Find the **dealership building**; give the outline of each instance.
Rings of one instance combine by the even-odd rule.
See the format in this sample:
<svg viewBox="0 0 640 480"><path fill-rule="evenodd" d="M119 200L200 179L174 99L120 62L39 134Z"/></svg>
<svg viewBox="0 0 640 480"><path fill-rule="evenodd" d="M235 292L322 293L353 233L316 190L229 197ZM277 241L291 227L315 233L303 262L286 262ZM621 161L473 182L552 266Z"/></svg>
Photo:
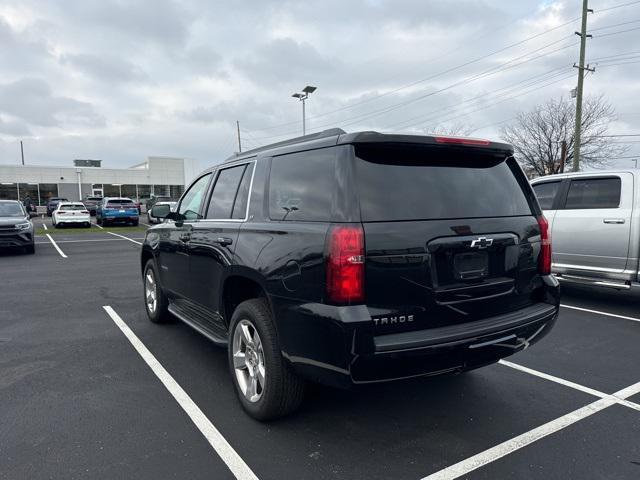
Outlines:
<svg viewBox="0 0 640 480"><path fill-rule="evenodd" d="M64 197L71 201L81 200L88 196L127 197L143 202L153 196L168 196L179 199L185 188L198 172L198 162L192 159L152 156L143 162L123 169L102 168L100 160L74 160L74 166L65 167L25 165L0 165L0 199L24 200L27 196L39 205L45 205L50 197Z"/></svg>

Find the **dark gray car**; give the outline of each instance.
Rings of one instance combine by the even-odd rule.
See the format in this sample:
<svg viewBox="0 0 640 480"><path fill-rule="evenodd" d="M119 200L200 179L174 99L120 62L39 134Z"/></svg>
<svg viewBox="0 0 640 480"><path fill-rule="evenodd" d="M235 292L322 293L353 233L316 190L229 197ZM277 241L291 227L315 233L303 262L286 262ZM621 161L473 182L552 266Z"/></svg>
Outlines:
<svg viewBox="0 0 640 480"><path fill-rule="evenodd" d="M20 202L9 200L0 200L0 251L12 247L23 247L27 253L35 254L34 228L28 214Z"/></svg>

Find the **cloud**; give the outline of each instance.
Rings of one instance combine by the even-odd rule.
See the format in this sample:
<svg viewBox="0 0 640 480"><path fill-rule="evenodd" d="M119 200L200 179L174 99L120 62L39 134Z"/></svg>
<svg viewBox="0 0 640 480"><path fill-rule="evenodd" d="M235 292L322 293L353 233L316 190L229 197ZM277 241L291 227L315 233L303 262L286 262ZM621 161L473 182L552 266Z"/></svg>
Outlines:
<svg viewBox="0 0 640 480"><path fill-rule="evenodd" d="M147 77L141 68L126 60L116 56L110 55L78 54L65 54L60 57L60 62L87 74L100 81L110 83L129 82L137 80L145 80Z"/></svg>
<svg viewBox="0 0 640 480"><path fill-rule="evenodd" d="M24 78L17 81L5 84L0 84L0 113L9 115L34 125L48 127L61 127L68 124L76 124L94 127L105 126L105 119L97 113L91 104L67 97L54 95L50 86L43 80L35 78Z"/></svg>
<svg viewBox="0 0 640 480"><path fill-rule="evenodd" d="M264 0L260 2L230 2L219 0L85 0L77 3L64 0L3 0L0 4L0 136L9 143L6 148L0 140L0 160L15 147L15 138L32 134L30 153L38 156L37 163L56 163L62 158L94 156L127 165L147 154L167 153L218 161L234 149L235 121L239 120L246 147L277 141L301 133L300 103L290 95L309 84L319 87L306 104L308 128L311 132L335 126L351 131L367 129L420 133L432 126L471 125L479 129L474 134L497 138L500 126L518 113L552 97L566 96L575 85L575 70L571 68L579 53L575 44L552 55L533 57L577 40L578 21L544 33L577 17L582 2L576 0L506 2L498 0L327 0L313 6L297 0ZM603 0L588 21L595 37L588 40L587 61L599 64L585 82L586 94L603 93L622 115L610 133L636 133L640 130L638 64L612 65L611 56L631 51L636 32L615 33L628 27L610 27L633 18L634 6L603 10L621 1ZM476 79L478 74L517 58L524 60L521 65ZM543 83L545 72L565 68L567 73ZM524 43L517 43L536 34L540 36ZM560 41L545 51L544 45Z"/></svg>
<svg viewBox="0 0 640 480"><path fill-rule="evenodd" d="M14 137L19 137L30 136L31 132L27 125L24 122L12 120L5 120L0 117L0 135L4 135Z"/></svg>

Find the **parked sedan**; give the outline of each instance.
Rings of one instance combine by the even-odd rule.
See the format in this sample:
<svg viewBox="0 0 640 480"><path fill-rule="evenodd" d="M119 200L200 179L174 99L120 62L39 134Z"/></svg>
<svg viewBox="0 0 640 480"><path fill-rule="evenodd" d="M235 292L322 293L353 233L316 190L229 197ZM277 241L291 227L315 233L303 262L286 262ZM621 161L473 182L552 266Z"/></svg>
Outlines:
<svg viewBox="0 0 640 480"><path fill-rule="evenodd" d="M90 212L84 204L80 202L60 202L52 214L52 222L54 227L58 228L64 225L76 225L90 228L91 224Z"/></svg>
<svg viewBox="0 0 640 480"><path fill-rule="evenodd" d="M27 253L35 254L34 228L28 214L20 202L9 200L0 200L0 249L8 247L23 247Z"/></svg>
<svg viewBox="0 0 640 480"><path fill-rule="evenodd" d="M139 222L139 212L134 202L130 198L118 197L109 197L104 199L98 207L96 214L96 220L98 224L105 226L114 223L123 223L130 224L137 226Z"/></svg>
<svg viewBox="0 0 640 480"><path fill-rule="evenodd" d="M47 205L47 214L50 218L52 216L53 212L57 207L58 203L68 201L68 199L67 198L59 197L53 197L48 200Z"/></svg>
<svg viewBox="0 0 640 480"><path fill-rule="evenodd" d="M91 216L95 216L98 205L102 202L103 197L99 196L87 196L83 202L89 211Z"/></svg>
<svg viewBox="0 0 640 480"><path fill-rule="evenodd" d="M174 212L177 205L177 202L173 201L159 201L161 202L156 202L155 205L168 205L170 209L170 211ZM147 211L147 216L148 222L152 224L160 223L164 220L163 219L153 216L151 211Z"/></svg>

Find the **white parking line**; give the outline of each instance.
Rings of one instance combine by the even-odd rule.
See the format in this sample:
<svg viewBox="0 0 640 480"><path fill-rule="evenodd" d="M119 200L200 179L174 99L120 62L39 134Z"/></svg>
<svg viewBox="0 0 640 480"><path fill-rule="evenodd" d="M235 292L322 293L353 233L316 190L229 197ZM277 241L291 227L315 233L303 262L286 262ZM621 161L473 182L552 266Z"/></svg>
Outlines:
<svg viewBox="0 0 640 480"><path fill-rule="evenodd" d="M96 223L95 226L99 228L99 229L103 229L103 227Z"/></svg>
<svg viewBox="0 0 640 480"><path fill-rule="evenodd" d="M140 242L125 236L112 232L106 232L114 236L116 236L134 243L138 245L142 245L142 242Z"/></svg>
<svg viewBox="0 0 640 480"><path fill-rule="evenodd" d="M498 445L423 478L423 480L452 480L467 474L481 467L497 460L560 430L588 417L617 403L616 399L625 399L640 392L640 382L601 399L546 423L541 426L517 436Z"/></svg>
<svg viewBox="0 0 640 480"><path fill-rule="evenodd" d="M43 223L43 227L45 231L49 229L48 228L47 225Z"/></svg>
<svg viewBox="0 0 640 480"><path fill-rule="evenodd" d="M58 252L63 258L68 258L60 248L50 235L51 234L46 234L46 238L47 237Z"/></svg>
<svg viewBox="0 0 640 480"><path fill-rule="evenodd" d="M103 306L103 308L126 337L138 353L190 418L237 479L246 480L258 480L254 473L190 397L167 371L114 310L109 306Z"/></svg>
<svg viewBox="0 0 640 480"><path fill-rule="evenodd" d="M147 223L143 222L139 222L139 223L148 227L151 227L151 225Z"/></svg>
<svg viewBox="0 0 640 480"><path fill-rule="evenodd" d="M499 360L500 364L520 371L529 374L569 387L600 398L610 398L622 405L640 411L640 405L617 397L591 388L583 385L535 370L528 367L517 364L504 360Z"/></svg>
<svg viewBox="0 0 640 480"><path fill-rule="evenodd" d="M106 239L97 239L75 240L58 240L57 242L58 244L69 243L76 243L99 242L104 242L121 241L124 239L116 238L108 238ZM36 242L36 244L46 244L49 242ZM144 240L140 238L136 238L138 239L126 239L129 240Z"/></svg>
<svg viewBox="0 0 640 480"><path fill-rule="evenodd" d="M581 311L612 317L633 321L640 322L640 318L637 318L621 315L605 312L574 306L563 304L561 304L561 307L577 310L577 311Z"/></svg>

